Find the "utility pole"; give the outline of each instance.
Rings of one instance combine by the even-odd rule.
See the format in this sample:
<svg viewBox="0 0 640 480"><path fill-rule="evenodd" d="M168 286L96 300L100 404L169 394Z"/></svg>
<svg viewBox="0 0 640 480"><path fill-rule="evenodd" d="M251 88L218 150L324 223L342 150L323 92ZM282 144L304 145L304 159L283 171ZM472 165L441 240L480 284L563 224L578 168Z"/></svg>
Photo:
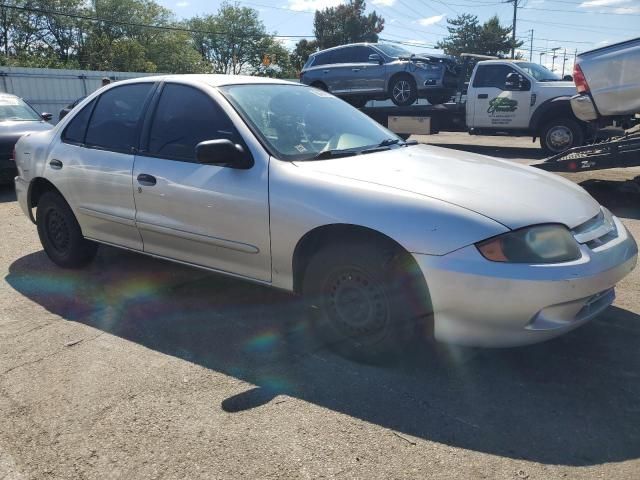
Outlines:
<svg viewBox="0 0 640 480"><path fill-rule="evenodd" d="M547 54L544 52L540 52L539 55L539 64L543 65L542 64L542 57Z"/></svg>
<svg viewBox="0 0 640 480"><path fill-rule="evenodd" d="M534 31L532 28L530 31L530 56L529 61L532 62L533 48L533 37Z"/></svg>
<svg viewBox="0 0 640 480"><path fill-rule="evenodd" d="M552 67L551 71L553 72L554 71L555 63L555 58L557 58L556 51L560 49L560 47L556 47L551 49L552 53Z"/></svg>
<svg viewBox="0 0 640 480"><path fill-rule="evenodd" d="M512 36L512 40L511 59L515 59L515 54L516 32L517 15L518 1L520 0L508 0L508 3L513 3L513 13Z"/></svg>
<svg viewBox="0 0 640 480"><path fill-rule="evenodd" d="M565 72L565 65L567 57L566 56L566 48L564 49L563 58L562 75L563 79L564 78Z"/></svg>

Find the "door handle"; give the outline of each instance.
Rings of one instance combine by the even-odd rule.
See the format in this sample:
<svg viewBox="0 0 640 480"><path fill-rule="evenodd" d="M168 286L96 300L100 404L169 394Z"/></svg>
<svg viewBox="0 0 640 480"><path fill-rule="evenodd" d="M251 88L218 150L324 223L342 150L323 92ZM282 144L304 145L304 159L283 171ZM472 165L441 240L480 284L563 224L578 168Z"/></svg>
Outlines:
<svg viewBox="0 0 640 480"><path fill-rule="evenodd" d="M154 176L147 174L142 173L137 176L137 179L138 183L144 186L152 186L156 185L156 179Z"/></svg>
<svg viewBox="0 0 640 480"><path fill-rule="evenodd" d="M61 169L63 166L63 162L57 159L52 159L49 163L50 166L54 169Z"/></svg>
<svg viewBox="0 0 640 480"><path fill-rule="evenodd" d="M359 72L360 70L360 68L352 68L352 72Z"/></svg>
<svg viewBox="0 0 640 480"><path fill-rule="evenodd" d="M324 72L322 73L326 73L325 74L330 72L330 70L326 69L322 71Z"/></svg>
<svg viewBox="0 0 640 480"><path fill-rule="evenodd" d="M488 94L478 94L477 98L480 99L486 99L488 98Z"/></svg>

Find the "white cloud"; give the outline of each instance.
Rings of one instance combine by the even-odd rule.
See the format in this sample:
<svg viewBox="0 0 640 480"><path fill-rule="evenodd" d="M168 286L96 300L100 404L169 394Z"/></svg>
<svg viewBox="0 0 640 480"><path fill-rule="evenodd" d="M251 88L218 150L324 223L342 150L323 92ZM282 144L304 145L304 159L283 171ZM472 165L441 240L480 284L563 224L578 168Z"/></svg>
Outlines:
<svg viewBox="0 0 640 480"><path fill-rule="evenodd" d="M632 1L630 0L588 0L580 4L580 7L587 8L599 7L606 6L612 6L629 3Z"/></svg>
<svg viewBox="0 0 640 480"><path fill-rule="evenodd" d="M292 10L299 11L310 11L321 10L325 8L334 7L339 5L344 2L341 0L289 0L288 8Z"/></svg>
<svg viewBox="0 0 640 480"><path fill-rule="evenodd" d="M187 1L181 1L177 3L176 2L176 6L180 8L183 8L188 6L191 4Z"/></svg>
<svg viewBox="0 0 640 480"><path fill-rule="evenodd" d="M375 5L387 6L388 7L392 6L395 4L396 0L374 0L371 2Z"/></svg>
<svg viewBox="0 0 640 480"><path fill-rule="evenodd" d="M438 15L430 17L423 18L418 20L418 23L423 26L427 26L435 24L441 21L445 18L446 15L442 14L443 15Z"/></svg>
<svg viewBox="0 0 640 480"><path fill-rule="evenodd" d="M640 13L640 7L635 6L637 7L619 7L612 10L613 13L622 15L627 14L633 14Z"/></svg>

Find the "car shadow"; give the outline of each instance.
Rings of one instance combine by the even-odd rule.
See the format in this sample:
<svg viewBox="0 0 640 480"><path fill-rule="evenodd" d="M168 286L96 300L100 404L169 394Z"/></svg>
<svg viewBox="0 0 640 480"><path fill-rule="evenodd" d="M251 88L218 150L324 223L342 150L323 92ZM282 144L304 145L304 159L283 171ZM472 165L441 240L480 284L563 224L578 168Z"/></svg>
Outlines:
<svg viewBox="0 0 640 480"><path fill-rule="evenodd" d="M608 208L613 213L619 217L634 219L640 219L640 181L636 180L612 180L591 179L583 181L579 185L581 186L601 204Z"/></svg>
<svg viewBox="0 0 640 480"><path fill-rule="evenodd" d="M557 465L591 465L639 458L640 454L640 348L640 315L612 306L599 319L559 339L539 345L512 349L467 349L429 343L386 367L356 364L325 351L311 333L307 312L298 299L286 293L102 246L94 263L85 270L69 271L55 268L41 251L25 256L12 263L5 281L18 292L68 321L79 322L144 346L256 385L247 391L224 400L219 407L232 414L269 403L276 395L285 394L413 437L500 456Z"/></svg>
<svg viewBox="0 0 640 480"><path fill-rule="evenodd" d="M15 190L13 185L0 185L0 203L12 202L17 200Z"/></svg>

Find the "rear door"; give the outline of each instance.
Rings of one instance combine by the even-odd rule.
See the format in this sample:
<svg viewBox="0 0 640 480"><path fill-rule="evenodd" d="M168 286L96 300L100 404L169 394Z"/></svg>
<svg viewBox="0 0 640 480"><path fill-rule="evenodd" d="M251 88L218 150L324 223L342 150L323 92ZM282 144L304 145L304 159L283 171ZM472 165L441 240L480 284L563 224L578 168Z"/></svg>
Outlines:
<svg viewBox="0 0 640 480"><path fill-rule="evenodd" d="M251 169L241 170L197 163L195 156L195 146L202 141L225 138L240 144L244 142L230 119L209 93L189 85L166 83L146 121L140 151L136 157L133 177L135 190L136 222L144 241L144 251L150 253L263 281L271 281L268 197L268 158L260 159L254 157L255 163Z"/></svg>
<svg viewBox="0 0 640 480"><path fill-rule="evenodd" d="M321 81L327 85L329 92L336 95L347 94L350 89L351 74L352 74L348 49L352 47L343 47L326 52L324 57L319 60L326 63L318 67L322 73L320 77Z"/></svg>
<svg viewBox="0 0 640 480"><path fill-rule="evenodd" d="M473 122L468 126L476 128L505 129L528 129L531 97L531 83L526 76L509 65L501 64L479 64L472 80L472 87L469 91L468 102L473 102ZM526 81L522 90L516 91L506 90L505 84L508 73L516 73L522 75Z"/></svg>
<svg viewBox="0 0 640 480"><path fill-rule="evenodd" d="M142 251L142 241L135 224L135 209L132 186L132 174L135 148L138 143L138 136L141 119L155 86L152 82L133 83L110 88L75 114L62 133L60 142L55 143L46 164L47 178L55 178L54 182L60 189L74 211L85 237Z"/></svg>

